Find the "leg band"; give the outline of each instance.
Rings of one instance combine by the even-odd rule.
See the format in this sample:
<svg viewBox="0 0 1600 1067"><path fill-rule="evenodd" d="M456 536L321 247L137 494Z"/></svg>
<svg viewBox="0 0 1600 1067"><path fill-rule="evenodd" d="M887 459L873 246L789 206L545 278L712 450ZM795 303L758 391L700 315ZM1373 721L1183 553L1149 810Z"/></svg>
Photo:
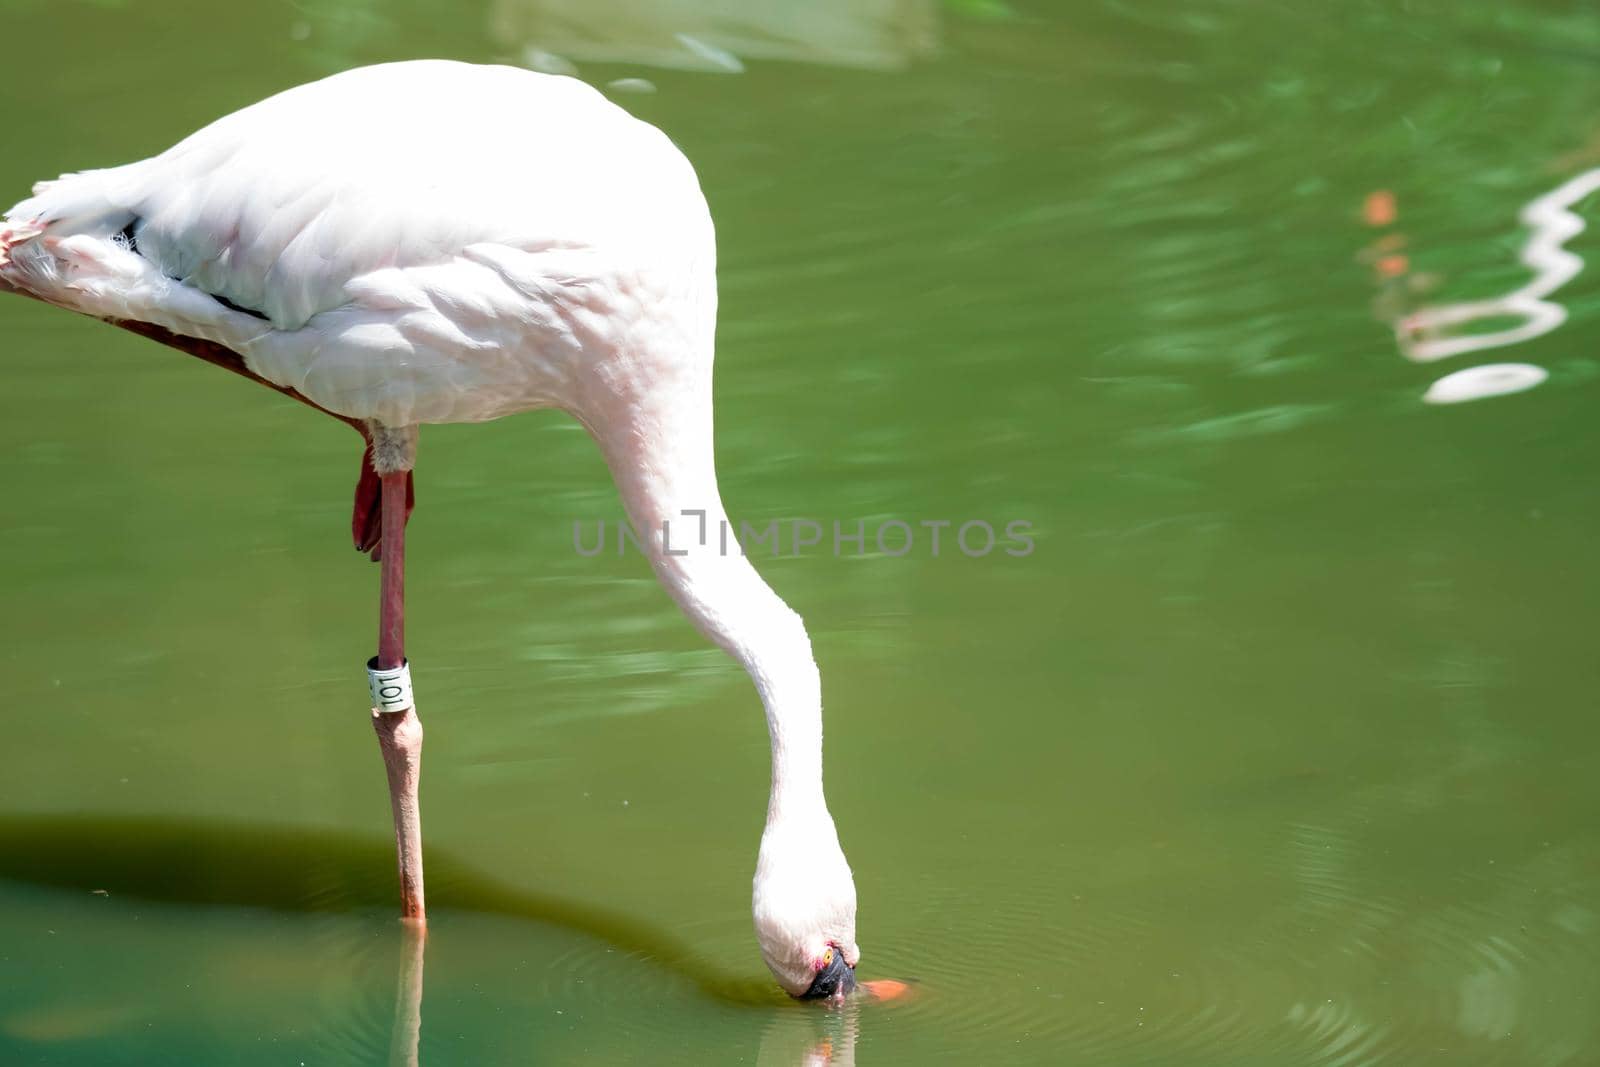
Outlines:
<svg viewBox="0 0 1600 1067"><path fill-rule="evenodd" d="M408 660L394 668L378 668L378 657L374 656L366 663L373 709L386 713L401 713L415 706Z"/></svg>

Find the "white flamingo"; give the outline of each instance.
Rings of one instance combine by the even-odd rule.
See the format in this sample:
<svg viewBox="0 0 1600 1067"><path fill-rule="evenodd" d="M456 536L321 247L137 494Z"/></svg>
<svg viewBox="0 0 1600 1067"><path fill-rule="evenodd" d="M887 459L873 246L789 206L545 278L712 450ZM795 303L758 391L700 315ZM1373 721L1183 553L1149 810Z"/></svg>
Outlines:
<svg viewBox="0 0 1600 1067"><path fill-rule="evenodd" d="M713 225L692 167L666 137L579 81L507 68L424 60L357 69L287 91L224 117L151 159L43 183L8 213L0 232L0 286L143 333L268 384L355 425L369 439L353 517L357 546L382 556L379 668L403 664L403 538L419 424L481 421L532 409L557 407L575 416L597 440L659 580L690 619L749 672L764 704L771 741L771 790L753 885L753 913L762 957L792 996L840 995L854 985L856 895L823 793L820 679L803 623L743 559L687 535L725 519L713 463L712 370L716 299ZM417 796L422 730L413 707L373 714L390 776L405 917L425 922Z"/></svg>

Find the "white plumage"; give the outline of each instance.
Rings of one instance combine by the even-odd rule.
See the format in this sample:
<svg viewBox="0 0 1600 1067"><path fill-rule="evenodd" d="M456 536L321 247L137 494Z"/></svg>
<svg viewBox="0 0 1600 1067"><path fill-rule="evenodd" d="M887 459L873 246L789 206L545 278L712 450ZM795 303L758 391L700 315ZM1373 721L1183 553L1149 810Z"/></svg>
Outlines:
<svg viewBox="0 0 1600 1067"><path fill-rule="evenodd" d="M393 425L482 420L545 405L569 406L573 360L587 341L639 329L638 306L649 303L652 326L681 319L680 328L708 328L714 307L712 227L690 165L658 130L633 118L582 82L509 68L424 60L358 69L287 91L220 119L152 159L49 181L7 214L14 226L42 226L47 240L13 252L23 285L43 295L64 284L71 306L88 314L153 322L181 335L216 341L240 353L253 371L338 413ZM138 254L118 235L130 232Z"/></svg>
<svg viewBox="0 0 1600 1067"><path fill-rule="evenodd" d="M772 789L754 886L754 914L764 959L788 991L803 994L835 953L855 965L855 891L822 791L820 681L804 625L740 555L685 536L727 522L716 484L712 445L711 376L716 305L714 230L693 170L667 138L575 80L510 68L427 61L363 68L287 91L219 120L150 160L45 182L8 213L0 233L0 289L13 289L94 317L151 323L178 337L213 341L241 356L249 372L368 427L383 485L385 552L402 547L404 485L388 479L411 468L418 424L484 420L538 407L560 407L576 416L597 440L661 582L695 623L748 670L762 697L772 741ZM385 749L386 758L420 756L420 724L413 739ZM397 830L406 802L416 835L414 764L408 798L396 793ZM421 917L420 858L416 859L416 912ZM385 554L385 612L392 605Z"/></svg>

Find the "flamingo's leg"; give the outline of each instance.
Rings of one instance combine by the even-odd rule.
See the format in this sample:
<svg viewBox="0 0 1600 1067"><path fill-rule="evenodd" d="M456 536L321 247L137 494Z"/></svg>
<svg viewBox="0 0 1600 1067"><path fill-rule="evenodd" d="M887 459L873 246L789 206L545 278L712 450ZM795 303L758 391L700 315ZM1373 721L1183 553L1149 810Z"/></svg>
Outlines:
<svg viewBox="0 0 1600 1067"><path fill-rule="evenodd" d="M403 920L425 927L422 849L418 795L423 729L414 706L397 710L373 709L372 717L386 767L397 846ZM403 592L404 540L407 506L408 470L382 473L381 478L382 536L380 629L377 668L397 668L405 663Z"/></svg>

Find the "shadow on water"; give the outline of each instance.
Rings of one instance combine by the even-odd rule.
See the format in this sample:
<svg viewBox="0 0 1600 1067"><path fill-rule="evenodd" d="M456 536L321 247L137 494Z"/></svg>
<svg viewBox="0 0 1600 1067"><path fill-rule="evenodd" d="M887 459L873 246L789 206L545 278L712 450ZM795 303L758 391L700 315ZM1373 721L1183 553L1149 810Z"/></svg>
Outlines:
<svg viewBox="0 0 1600 1067"><path fill-rule="evenodd" d="M384 911L395 908L394 855L388 843L325 830L173 818L75 815L67 816L0 816L0 880L195 907L246 907L312 915ZM740 978L723 975L676 938L631 918L546 894L506 887L435 849L428 854L430 896L438 911L470 912L532 920L586 935L634 958L647 960L691 983L707 997L726 1005L755 1009L762 1022L757 1063L850 1066L860 1032L860 1004L800 1005L781 994L766 978ZM426 932L397 921L396 979L386 1061L393 1067L416 1067L422 1061ZM381 1058L381 1044L368 1047Z"/></svg>
<svg viewBox="0 0 1600 1067"><path fill-rule="evenodd" d="M0 816L0 879L196 906L254 907L306 913L358 912L396 907L394 853L390 843L324 830L150 817L75 815L67 816ZM426 858L430 901L437 911L454 910L524 918L581 933L682 976L711 998L729 1004L770 1006L788 1001L767 979L724 975L680 940L636 919L552 895L502 885L432 848Z"/></svg>

